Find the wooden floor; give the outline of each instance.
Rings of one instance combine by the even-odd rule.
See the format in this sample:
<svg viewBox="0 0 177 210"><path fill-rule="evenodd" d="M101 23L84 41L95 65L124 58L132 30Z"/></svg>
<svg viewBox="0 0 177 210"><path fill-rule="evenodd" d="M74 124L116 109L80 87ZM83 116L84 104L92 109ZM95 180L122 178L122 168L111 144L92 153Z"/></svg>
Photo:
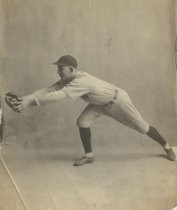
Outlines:
<svg viewBox="0 0 177 210"><path fill-rule="evenodd" d="M102 141L102 145L94 144L96 162L92 164L88 164L81 167L73 167L72 165L74 160L80 157L81 153L74 148L72 143L70 145L63 140L58 143L52 140L41 139L28 141L28 144L22 144L23 141L15 138L9 137L1 150L1 157L4 163L0 162L0 209L7 210L19 210L23 209L36 210L106 210L110 209L113 210L170 210L177 205L177 162L172 162L165 159L165 155L163 151L158 145L143 141L143 145L133 140L132 145L119 147L111 141ZM9 172L12 177L12 182Z"/></svg>
<svg viewBox="0 0 177 210"><path fill-rule="evenodd" d="M0 163L0 209L3 210L7 210L14 209L23 210L27 209L26 207L23 199L19 193L15 183L14 184L13 177L7 172L9 172L5 165L4 164L3 160L1 158Z"/></svg>

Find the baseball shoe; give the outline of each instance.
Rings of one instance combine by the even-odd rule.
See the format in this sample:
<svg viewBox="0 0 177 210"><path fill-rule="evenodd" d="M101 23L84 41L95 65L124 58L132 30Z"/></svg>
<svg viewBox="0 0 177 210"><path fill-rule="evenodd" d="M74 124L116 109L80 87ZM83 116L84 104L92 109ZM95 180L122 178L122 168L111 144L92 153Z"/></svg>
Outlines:
<svg viewBox="0 0 177 210"><path fill-rule="evenodd" d="M95 161L94 157L87 157L85 156L75 162L73 165L74 166L81 166L88 163L93 163Z"/></svg>
<svg viewBox="0 0 177 210"><path fill-rule="evenodd" d="M170 148L164 148L165 151L167 155L167 159L172 160L170 161L175 161L176 159L176 155L174 151L170 145Z"/></svg>

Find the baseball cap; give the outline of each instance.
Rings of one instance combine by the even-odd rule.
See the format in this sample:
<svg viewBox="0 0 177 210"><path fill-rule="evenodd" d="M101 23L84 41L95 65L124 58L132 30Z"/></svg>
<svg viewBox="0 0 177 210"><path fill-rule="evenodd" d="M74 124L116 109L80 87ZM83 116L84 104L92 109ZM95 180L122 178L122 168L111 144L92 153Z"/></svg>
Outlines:
<svg viewBox="0 0 177 210"><path fill-rule="evenodd" d="M65 55L61 57L57 60L57 61L52 64L56 65L60 65L64 66L67 65L77 68L78 64L77 65L77 60L73 57L70 55Z"/></svg>

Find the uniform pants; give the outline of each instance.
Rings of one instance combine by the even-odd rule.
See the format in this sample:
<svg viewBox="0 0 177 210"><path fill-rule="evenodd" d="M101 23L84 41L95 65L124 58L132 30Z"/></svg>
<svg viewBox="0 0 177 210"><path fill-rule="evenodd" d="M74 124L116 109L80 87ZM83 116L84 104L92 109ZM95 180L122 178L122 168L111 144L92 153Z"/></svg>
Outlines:
<svg viewBox="0 0 177 210"><path fill-rule="evenodd" d="M77 121L77 125L80 127L85 128L90 127L94 120L102 115L108 116L125 125L143 134L147 133L149 129L149 124L145 121L137 110L134 106L129 96L125 90L120 89L118 92L118 96L117 97L113 102L112 104L101 105L89 104L84 110L79 117Z"/></svg>

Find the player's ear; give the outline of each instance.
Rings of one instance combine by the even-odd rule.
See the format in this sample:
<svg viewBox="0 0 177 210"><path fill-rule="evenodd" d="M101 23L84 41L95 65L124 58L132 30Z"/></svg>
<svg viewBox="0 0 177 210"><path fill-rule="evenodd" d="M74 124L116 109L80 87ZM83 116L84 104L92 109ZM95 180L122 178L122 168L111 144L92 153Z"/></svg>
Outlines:
<svg viewBox="0 0 177 210"><path fill-rule="evenodd" d="M73 72L73 68L71 67L70 66L70 71Z"/></svg>

